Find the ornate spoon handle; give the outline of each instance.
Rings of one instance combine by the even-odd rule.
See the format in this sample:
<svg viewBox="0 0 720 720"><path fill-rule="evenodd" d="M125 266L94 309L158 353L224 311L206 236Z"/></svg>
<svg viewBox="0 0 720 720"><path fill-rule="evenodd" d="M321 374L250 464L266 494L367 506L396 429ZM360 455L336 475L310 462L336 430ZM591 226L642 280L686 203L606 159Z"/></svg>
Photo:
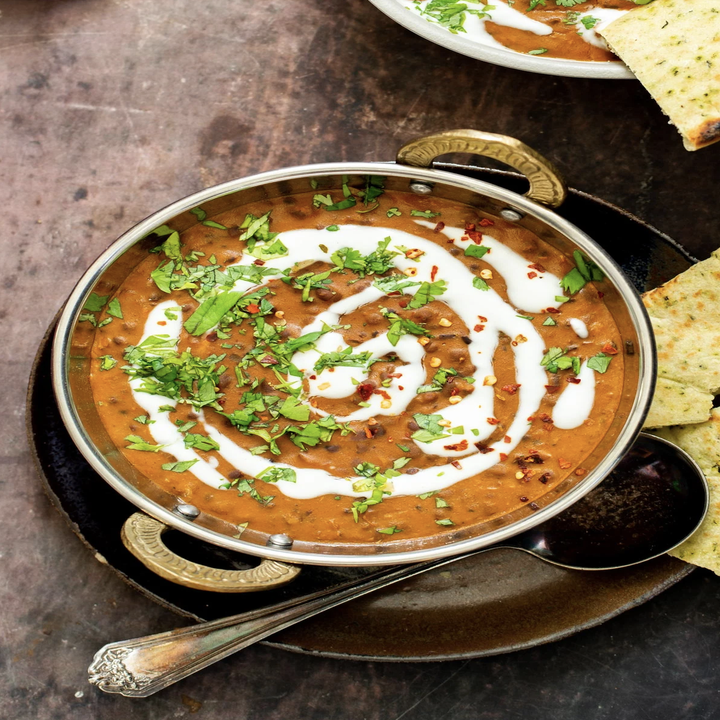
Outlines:
<svg viewBox="0 0 720 720"><path fill-rule="evenodd" d="M88 669L89 681L108 693L117 693L130 697L146 697L270 635L329 609L376 590L477 553L470 553L465 555L387 569L321 592L267 608L150 636L108 644L99 650Z"/></svg>

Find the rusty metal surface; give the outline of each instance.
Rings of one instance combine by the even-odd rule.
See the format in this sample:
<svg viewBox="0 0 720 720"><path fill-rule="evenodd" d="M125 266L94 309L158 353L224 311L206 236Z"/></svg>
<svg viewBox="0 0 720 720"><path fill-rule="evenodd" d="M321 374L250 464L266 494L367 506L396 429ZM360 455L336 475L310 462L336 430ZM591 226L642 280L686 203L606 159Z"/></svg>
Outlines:
<svg viewBox="0 0 720 720"><path fill-rule="evenodd" d="M482 64L432 45L396 25L364 0L207 0L4 0L0 7L0 237L3 267L0 301L3 424L0 487L4 519L0 526L0 716L11 718L166 718L187 716L269 718L558 718L713 718L720 657L720 580L700 571L652 602L605 625L555 644L502 657L421 665L360 663L294 656L269 647L257 647L145 702L105 697L85 684L85 668L96 649L109 640L172 629L178 617L133 591L87 553L43 496L23 434L24 393L32 359L44 331L85 266L122 231L162 205L205 186L238 176L288 165L339 160L390 160L400 145L418 135L460 126L514 135L553 160L572 185L622 206L679 240L694 255L705 258L717 243L720 145L690 154L645 91L637 83L551 78Z"/></svg>

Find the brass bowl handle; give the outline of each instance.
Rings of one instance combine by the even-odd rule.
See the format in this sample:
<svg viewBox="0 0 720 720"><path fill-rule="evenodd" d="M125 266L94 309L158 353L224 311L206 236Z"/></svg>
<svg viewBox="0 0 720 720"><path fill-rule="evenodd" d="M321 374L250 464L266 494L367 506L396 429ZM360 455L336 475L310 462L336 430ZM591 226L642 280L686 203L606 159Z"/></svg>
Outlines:
<svg viewBox="0 0 720 720"><path fill-rule="evenodd" d="M167 530L168 526L143 513L133 513L124 524L121 533L124 546L149 569L169 581L195 589L226 593L254 592L278 587L294 580L300 572L300 567L270 560L263 560L259 566L246 570L225 570L213 568L186 560L170 550L162 540L161 536Z"/></svg>
<svg viewBox="0 0 720 720"><path fill-rule="evenodd" d="M467 129L457 129L419 138L404 145L397 153L396 162L405 165L428 168L438 156L449 153L467 153L489 157L507 164L526 176L530 184L530 189L526 195L529 199L554 208L562 204L567 194L567 185L557 169L551 162L521 141L508 136Z"/></svg>

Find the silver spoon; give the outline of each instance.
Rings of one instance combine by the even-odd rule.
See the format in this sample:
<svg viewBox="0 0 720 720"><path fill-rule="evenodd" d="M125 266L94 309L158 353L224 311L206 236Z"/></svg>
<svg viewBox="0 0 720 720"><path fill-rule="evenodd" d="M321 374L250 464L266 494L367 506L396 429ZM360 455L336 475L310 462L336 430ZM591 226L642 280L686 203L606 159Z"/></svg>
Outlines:
<svg viewBox="0 0 720 720"><path fill-rule="evenodd" d="M597 488L567 510L548 521L503 543L462 555L405 566L386 568L343 584L270 607L155 635L105 645L95 656L89 668L89 681L104 691L132 697L146 697L248 646L301 621L356 598L400 581L477 554L502 547L522 550L552 564L579 570L604 570L626 567L653 559L679 545L695 531L705 517L709 500L707 483L703 474L692 458L671 443L642 433L633 447L609 477Z"/></svg>

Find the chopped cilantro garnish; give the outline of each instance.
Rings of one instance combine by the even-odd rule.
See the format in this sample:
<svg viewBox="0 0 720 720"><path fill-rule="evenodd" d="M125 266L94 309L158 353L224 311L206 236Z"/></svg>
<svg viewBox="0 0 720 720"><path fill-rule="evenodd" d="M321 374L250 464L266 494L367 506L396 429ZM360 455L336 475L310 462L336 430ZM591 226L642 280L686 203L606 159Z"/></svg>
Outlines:
<svg viewBox="0 0 720 720"><path fill-rule="evenodd" d="M454 522L451 520L447 518L439 520L436 520L435 523L441 526L453 526Z"/></svg>
<svg viewBox="0 0 720 720"><path fill-rule="evenodd" d="M83 310L90 312L97 312L101 311L107 302L109 296L101 296L93 292L90 295L83 306Z"/></svg>
<svg viewBox="0 0 720 720"><path fill-rule="evenodd" d="M431 210L421 211L414 209L410 211L411 216L418 217L422 217L428 219L442 215L440 212L432 212Z"/></svg>
<svg viewBox="0 0 720 720"><path fill-rule="evenodd" d="M100 370L105 371L109 370L113 368L117 365L117 361L110 355L105 355L100 358Z"/></svg>
<svg viewBox="0 0 720 720"><path fill-rule="evenodd" d="M445 500L440 497L436 497L435 502L436 508L447 508L451 506Z"/></svg>
<svg viewBox="0 0 720 720"><path fill-rule="evenodd" d="M557 322L550 316L546 318L547 319L543 322L543 326L556 326Z"/></svg>
<svg viewBox="0 0 720 720"><path fill-rule="evenodd" d="M377 529L377 532L383 534L391 535L402 532L402 529L395 526L389 526L391 527Z"/></svg>
<svg viewBox="0 0 720 720"><path fill-rule="evenodd" d="M119 300L117 298L113 298L109 303L107 307L107 314L119 319L123 319L123 314Z"/></svg>
<svg viewBox="0 0 720 720"><path fill-rule="evenodd" d="M612 357L602 352L588 359L587 364L588 368L592 369L602 374L606 372L612 359Z"/></svg>
<svg viewBox="0 0 720 720"><path fill-rule="evenodd" d="M267 482L275 482L282 481L296 483L296 472L293 468L287 467L270 466L258 474L257 478Z"/></svg>
<svg viewBox="0 0 720 720"><path fill-rule="evenodd" d="M400 216L403 214L401 212L398 208L394 207L393 208L389 208L386 212L387 217L390 218Z"/></svg>
<svg viewBox="0 0 720 720"><path fill-rule="evenodd" d="M489 286L485 280L477 276L473 278L472 284L474 288L485 291L489 290Z"/></svg>
<svg viewBox="0 0 720 720"><path fill-rule="evenodd" d="M396 346L401 336L409 334L424 336L432 336L429 332L419 324L401 317L395 313L385 308L381 308L381 313L391 324L387 335L388 339L393 346Z"/></svg>
<svg viewBox="0 0 720 720"><path fill-rule="evenodd" d="M162 464L162 469L168 471L179 473L184 472L198 462L198 459L193 459L193 460L173 462L169 463Z"/></svg>
<svg viewBox="0 0 720 720"><path fill-rule="evenodd" d="M548 48L540 48L528 51L528 54L533 55L540 55L544 54L548 52Z"/></svg>
<svg viewBox="0 0 720 720"><path fill-rule="evenodd" d="M475 244L471 244L466 247L464 254L466 256L477 258L481 258L488 252L489 248L485 246Z"/></svg>
<svg viewBox="0 0 720 720"><path fill-rule="evenodd" d="M352 347L349 346L341 351L335 351L321 355L314 365L314 369L317 374L328 368L341 366L348 367L360 367L364 368L377 361L372 359L372 354L368 351L356 354L352 354Z"/></svg>
<svg viewBox="0 0 720 720"><path fill-rule="evenodd" d="M578 293L589 281L602 281L605 277L603 271L592 261L577 250L572 254L577 266L564 276L561 282L562 287L572 295Z"/></svg>
<svg viewBox="0 0 720 720"><path fill-rule="evenodd" d="M422 307L427 304L433 302L439 295L444 294L447 289L447 283L443 280L438 280L432 283L428 282L422 283L409 303L407 308L416 309Z"/></svg>
<svg viewBox="0 0 720 720"><path fill-rule="evenodd" d="M184 438L184 444L186 448L192 448L204 451L215 451L220 449L218 444L211 438L198 434L187 433Z"/></svg>
<svg viewBox="0 0 720 720"><path fill-rule="evenodd" d="M140 436L134 435L129 435L124 438L125 440L130 443L126 448L135 450L151 452L157 452L164 446L160 445L155 445L145 442Z"/></svg>
<svg viewBox="0 0 720 720"><path fill-rule="evenodd" d="M420 428L412 434L411 438L417 442L429 443L436 440L449 437L447 429L439 424L439 421L443 420L442 414L425 414L417 413L412 416L414 420Z"/></svg>

